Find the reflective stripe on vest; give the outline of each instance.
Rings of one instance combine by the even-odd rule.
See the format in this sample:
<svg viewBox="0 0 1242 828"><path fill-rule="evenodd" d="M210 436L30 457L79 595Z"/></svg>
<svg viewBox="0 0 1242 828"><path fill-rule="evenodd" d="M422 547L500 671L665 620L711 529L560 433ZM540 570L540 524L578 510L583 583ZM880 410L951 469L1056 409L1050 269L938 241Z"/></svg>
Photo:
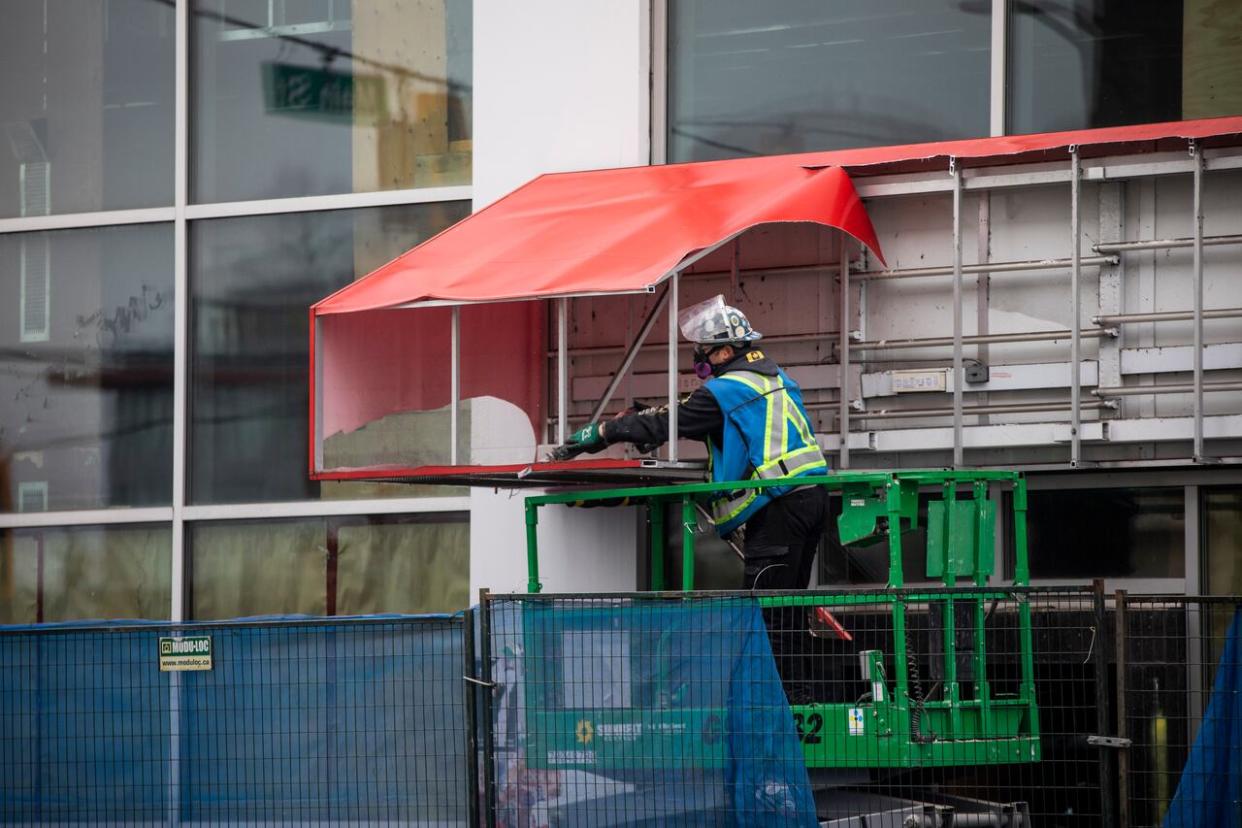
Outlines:
<svg viewBox="0 0 1242 828"><path fill-rule="evenodd" d="M786 388L780 376L771 377L748 371L737 371L723 375L717 379L739 383L752 390L756 397L743 404L750 404L761 399L765 406L762 462L753 468L750 479L755 480L799 476L817 469L826 469L827 464L798 405ZM712 503L713 518L718 527L738 517L760 497L762 489L737 490ZM796 449L789 450L789 434L791 425L801 443ZM780 492L768 492L774 496Z"/></svg>

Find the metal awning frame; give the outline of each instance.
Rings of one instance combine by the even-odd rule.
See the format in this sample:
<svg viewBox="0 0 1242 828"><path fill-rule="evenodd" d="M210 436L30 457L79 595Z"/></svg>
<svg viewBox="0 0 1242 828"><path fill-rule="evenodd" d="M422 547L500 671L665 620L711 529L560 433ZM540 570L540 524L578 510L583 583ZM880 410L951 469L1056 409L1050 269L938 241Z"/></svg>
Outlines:
<svg viewBox="0 0 1242 828"><path fill-rule="evenodd" d="M844 232L838 268L841 320L850 319L849 283L940 274L919 271L940 270L953 277L953 371L955 378L953 399L954 467L964 467L963 419L965 415L962 376L964 369L961 278L968 273L987 278L994 272L1064 268L1071 271L1072 318L1081 319L1080 279L1082 267L1115 264L1116 256L1134 249L1193 248L1193 310L1187 312L1194 324L1193 409L1193 463L1215 462L1204 451L1203 422L1203 392L1217 389L1205 387L1202 354L1204 309L1202 247L1237 243L1241 236L1203 237L1202 182L1204 172L1242 169L1242 151L1235 147L1205 149L1193 139L1186 139L1186 150L1081 159L1077 145L1069 147L1069 160L962 169L953 157L944 158L948 170L866 176L866 168L845 168L855 177L857 193L865 200L940 192L951 193L953 209L953 265L902 271L852 271L849 265L850 239ZM1070 256L1065 260L964 265L962 259L961 201L963 192L1069 184ZM1081 219L1079 213L1082 182L1109 182L1139 177L1190 174L1193 182L1193 238L1161 239L1116 245L1100 244L1097 256L1081 256ZM668 310L667 376L671 434L677 434L678 350L678 294L682 277L707 274L685 274L694 264L738 239L744 230L688 256L657 281L641 290L603 291L535 297L515 297L499 302L545 300L556 302L557 442L564 442L569 433L568 319L570 299L654 293L661 282L669 285L625 351L605 393L592 411L592 420L600 416L631 367L662 311ZM495 302L432 300L393 306L402 309L452 307L451 410L451 463L456 464L460 401L460 306ZM1070 381L1070 467L1081 467L1082 402L1080 384ZM841 324L838 333L842 376L846 378L852 351L867 350L867 343L855 341L848 324ZM322 402L316 393L312 402L315 412L313 470L322 471ZM1080 362L1082 337L1096 333L1078 323L1070 329L1070 365ZM851 401L847 378L840 394L839 431L849 435ZM832 262L809 265L741 271L747 273L833 268ZM849 469L849 439L840 440L840 468ZM313 383L322 388L322 358L316 348ZM678 461L677 440L670 440L666 457L672 464ZM730 273L735 283L740 274L735 253ZM317 342L321 337L320 318L312 317Z"/></svg>

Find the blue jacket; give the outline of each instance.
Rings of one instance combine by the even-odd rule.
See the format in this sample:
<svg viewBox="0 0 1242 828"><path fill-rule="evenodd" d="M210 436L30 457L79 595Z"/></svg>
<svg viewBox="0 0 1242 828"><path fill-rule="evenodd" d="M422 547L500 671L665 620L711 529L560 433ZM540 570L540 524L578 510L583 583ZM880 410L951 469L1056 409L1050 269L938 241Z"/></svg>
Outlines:
<svg viewBox="0 0 1242 828"><path fill-rule="evenodd" d="M724 417L722 445L709 438L711 479L715 482L741 481L824 474L827 470L827 464L813 434L798 385L778 367L775 375L746 370L734 370L708 380L704 387L716 400ZM781 486L762 489L746 489L727 494L712 504L713 519L720 536L726 536L774 499L789 491L791 487Z"/></svg>

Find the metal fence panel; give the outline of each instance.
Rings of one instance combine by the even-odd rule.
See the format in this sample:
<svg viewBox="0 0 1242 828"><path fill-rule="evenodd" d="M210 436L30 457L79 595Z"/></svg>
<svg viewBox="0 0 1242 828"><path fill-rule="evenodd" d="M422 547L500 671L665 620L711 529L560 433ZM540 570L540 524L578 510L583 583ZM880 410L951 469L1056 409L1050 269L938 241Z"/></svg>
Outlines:
<svg viewBox="0 0 1242 828"><path fill-rule="evenodd" d="M500 825L719 823L761 824L777 815L835 825L884 825L968 823L967 813L1000 825L1099 825L1103 817L1101 755L1086 739L1099 730L1096 648L1104 645L1094 594L1090 590L939 589L834 593L681 594L596 596L497 595L484 602L483 615L490 618L495 759L489 792ZM794 767L806 765L812 801L802 796ZM760 695L737 692L739 674L765 687ZM767 788L793 791L782 804L763 798ZM752 739L757 732L777 733L779 746Z"/></svg>
<svg viewBox="0 0 1242 828"><path fill-rule="evenodd" d="M1128 772L1121 781L1126 801L1126 827L1163 826L1170 828L1196 828L1221 825L1242 826L1242 632L1242 597L1138 596L1118 595L1114 602L1119 628L1124 630L1123 658L1117 679L1118 712L1131 743L1125 750Z"/></svg>
<svg viewBox="0 0 1242 828"><path fill-rule="evenodd" d="M241 822L414 821L461 825L467 821L465 711L462 688L463 624L459 617L236 624L9 630L0 635L0 767L0 819L7 821L154 821L179 820ZM210 670L162 673L159 662L160 638L208 636L213 660Z"/></svg>
<svg viewBox="0 0 1242 828"><path fill-rule="evenodd" d="M972 813L989 824L1192 828L1242 823L1242 598L1103 595L1102 591L1005 587L827 592L484 596L476 666L473 617L347 619L168 625L60 625L0 629L0 822L397 822L523 826L632 823L781 824L814 818L828 826L942 824ZM160 638L211 638L212 669L171 673L159 670Z"/></svg>

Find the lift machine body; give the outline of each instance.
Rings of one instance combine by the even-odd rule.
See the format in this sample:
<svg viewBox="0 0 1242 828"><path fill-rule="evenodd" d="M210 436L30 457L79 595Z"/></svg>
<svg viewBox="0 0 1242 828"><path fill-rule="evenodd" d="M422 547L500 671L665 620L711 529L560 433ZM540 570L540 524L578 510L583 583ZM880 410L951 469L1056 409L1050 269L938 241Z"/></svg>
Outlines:
<svg viewBox="0 0 1242 828"><path fill-rule="evenodd" d="M841 648L850 648L854 624L873 627L881 615L890 653L856 643L854 684L868 688L860 697L791 705L808 768L906 768L1034 762L1040 759L1039 719L1035 696L1030 607L1024 594L989 584L993 569L998 501L1012 507L1014 587L1028 584L1025 481L1019 473L1000 471L901 471L893 472L846 472L796 481L825 487L842 498L836 528L843 546L887 538L889 588L880 590L813 589L796 595L755 592L755 598L764 609L802 607L811 624L837 634ZM579 710L553 697L565 661L547 650L566 630L592 631L604 614L615 615L615 604L603 599L570 609L540 602L526 603L523 614L527 680L527 761L534 767L581 767L578 757L565 766L548 757L576 757L582 742L581 722L628 734L626 739L593 740L591 755L595 769L624 769L650 763L652 757L674 757L680 767L708 766L721 760L702 735L723 719L724 710L680 704L677 687L629 692L630 706ZM694 588L694 545L701 507L725 487L706 483L548 494L526 498L529 592L539 592L538 514L543 506L647 505L653 599L680 601ZM905 588L902 537L920 526L920 493L925 501L926 562L918 588ZM681 591L668 591L663 581L669 513L681 517ZM998 607L1005 608L1006 651L988 655L997 627L988 627ZM728 484L727 489L788 485L788 480ZM936 682L925 690L918 672L923 661ZM994 692L992 677L1004 673L1007 692ZM918 637L928 642L923 656L914 651ZM658 653L661 642L649 642L641 649Z"/></svg>

